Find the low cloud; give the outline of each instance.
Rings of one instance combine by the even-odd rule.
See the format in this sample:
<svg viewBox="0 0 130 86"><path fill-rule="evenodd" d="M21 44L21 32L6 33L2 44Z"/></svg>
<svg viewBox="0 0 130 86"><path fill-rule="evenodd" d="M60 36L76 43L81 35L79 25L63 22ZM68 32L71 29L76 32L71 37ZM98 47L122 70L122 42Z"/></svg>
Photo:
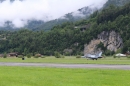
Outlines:
<svg viewBox="0 0 130 86"><path fill-rule="evenodd" d="M100 8L107 0L96 0L98 1L92 0L25 0L21 2L22 1L16 0L12 3L9 1L11 0L7 0L1 3L0 4L0 26L3 26L6 21L11 21L14 26L17 27L22 27L26 24L27 24L28 19L29 20L41 20L46 21L58 18L62 16L67 13L75 11L80 8L87 6L92 5L92 4Z"/></svg>

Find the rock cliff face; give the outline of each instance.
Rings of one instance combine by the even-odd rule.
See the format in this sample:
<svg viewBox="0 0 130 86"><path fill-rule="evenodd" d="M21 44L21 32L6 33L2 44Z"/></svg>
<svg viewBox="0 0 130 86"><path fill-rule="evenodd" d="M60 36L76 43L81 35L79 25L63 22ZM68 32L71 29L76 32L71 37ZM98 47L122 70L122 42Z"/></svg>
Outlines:
<svg viewBox="0 0 130 86"><path fill-rule="evenodd" d="M84 55L87 54L92 54L97 53L95 52L100 50L97 50L97 46L100 42L101 41L97 39L95 40L96 39L92 40L89 44L85 44L84 47Z"/></svg>
<svg viewBox="0 0 130 86"><path fill-rule="evenodd" d="M110 31L110 32L103 31L103 32L99 34L97 39L93 39L89 44L85 44L84 53L84 54L93 53L91 54L102 51L99 49L97 49L97 46L101 41L107 49L111 51L115 51L116 53L117 49L122 48L123 44L123 41L120 35L114 31Z"/></svg>

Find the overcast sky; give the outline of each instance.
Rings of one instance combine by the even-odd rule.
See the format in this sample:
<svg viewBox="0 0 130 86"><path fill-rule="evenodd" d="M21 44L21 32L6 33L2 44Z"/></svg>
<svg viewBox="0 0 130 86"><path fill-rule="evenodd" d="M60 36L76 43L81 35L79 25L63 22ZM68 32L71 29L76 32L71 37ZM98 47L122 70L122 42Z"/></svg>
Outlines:
<svg viewBox="0 0 130 86"><path fill-rule="evenodd" d="M100 7L108 0L25 0L22 2L21 2L18 0L14 1L16 2L10 3L9 0L7 0L2 3L0 3L0 26L4 25L4 22L7 21L12 21L15 26L18 27L22 27L25 23L26 25L26 21L29 20L34 19L39 20L43 20L45 21L49 19L49 20L58 18L64 15L65 14L75 11L80 8L87 6L93 5L99 7ZM47 16L48 18L48 19L46 18Z"/></svg>

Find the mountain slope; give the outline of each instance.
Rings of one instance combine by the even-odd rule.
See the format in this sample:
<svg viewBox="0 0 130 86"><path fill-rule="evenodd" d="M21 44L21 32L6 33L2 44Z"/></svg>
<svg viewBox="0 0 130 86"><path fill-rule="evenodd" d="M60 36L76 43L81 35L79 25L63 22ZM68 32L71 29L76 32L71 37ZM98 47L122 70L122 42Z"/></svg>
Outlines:
<svg viewBox="0 0 130 86"><path fill-rule="evenodd" d="M95 15L89 19L84 20L73 23L67 22L69 23L65 23L59 26L56 26L51 30L47 32L41 31L37 31L23 30L12 32L10 32L3 34L3 31L1 35L0 46L0 51L1 53L6 52L18 52L26 54L31 53L31 54L40 53L46 55L54 55L55 51L65 55L76 55L83 54L84 49L86 45L91 44L91 41L97 39L99 39L98 40L92 43L95 45L90 46L89 49L94 48L100 48L106 55L110 55L114 53L115 52L119 51L123 53L125 53L128 51L130 51L130 21L130 3L126 5L121 7L115 7L111 6L93 14L90 16ZM101 41L97 41L100 39Z"/></svg>
<svg viewBox="0 0 130 86"><path fill-rule="evenodd" d="M40 30L38 29L43 30L48 30L53 29L51 28L57 25L59 25L65 22L73 22L85 19L88 19L91 14L95 11L99 9L96 9L96 6L95 8L90 6L87 7L85 7L78 10L74 12L66 14L66 15L58 19L47 22L40 26L37 26L39 27L32 29L35 30ZM122 6L129 2L130 2L130 0L108 0L101 9L108 7L111 5L118 6Z"/></svg>
<svg viewBox="0 0 130 86"><path fill-rule="evenodd" d="M67 14L57 19L46 22L42 21L32 20L28 20L27 26L26 24L24 27L21 28L27 28L31 30L37 31L38 30L43 30L47 31L51 29L53 29L51 28L57 25L59 25L65 22L73 22L85 19L88 19L91 14L98 9L96 7L88 6L86 7L84 7L74 12L70 13ZM108 7L109 5L122 6L127 3L130 2L130 0L108 0L104 5L102 9ZM8 21L7 21L4 26L5 27L0 27L0 30L15 30L20 29L15 27L11 24L11 23L11 21ZM0 2L6 1L4 0L0 0ZM12 2L16 0L10 0ZM19 0L22 1L24 0ZM9 24L8 22L9 22L10 22Z"/></svg>
<svg viewBox="0 0 130 86"><path fill-rule="evenodd" d="M61 17L57 19L48 21L46 22L39 20L28 20L26 25L23 27L20 28L27 28L31 30L36 30L34 31L39 30L45 30L46 31L52 29L52 27L57 26L55 25L59 25L65 22L73 22L88 18L90 14L92 14L96 9L97 11L96 7L89 6L81 8L80 9L74 12L66 14L67 15L64 15ZM11 22L12 21L8 21L3 25L5 26L1 26L0 29L0 30L4 30L2 29L7 30L15 30L19 29L15 27ZM6 0L0 0L1 3L5 1ZM15 0L9 0L13 3ZM19 0L21 1L23 0ZM43 18L42 20L44 20Z"/></svg>
<svg viewBox="0 0 130 86"><path fill-rule="evenodd" d="M96 7L94 8L90 6L91 7L86 6L88 7L84 7L74 12L70 13L67 14L57 19L46 22L42 25L38 27L33 29L34 30L46 30L44 31L52 29L52 27L57 26L55 25L59 25L66 22L75 22L83 19L87 19L93 12L97 10Z"/></svg>
<svg viewBox="0 0 130 86"><path fill-rule="evenodd" d="M104 5L103 7L107 7L111 5L118 6L122 6L130 2L130 0L108 0Z"/></svg>
<svg viewBox="0 0 130 86"><path fill-rule="evenodd" d="M60 18L46 22L45 23L41 25L36 28L33 28L33 30L43 30L47 31L51 29L53 29L51 28L57 25L59 25L66 22L74 22L85 19L88 19L91 14L95 11L98 10L96 7L88 6L87 7L83 7L83 8L77 10L77 11L70 13L69 13L65 15ZM130 0L108 0L104 5L102 8L102 9L110 6L111 5L118 6L122 6L129 2L130 2Z"/></svg>

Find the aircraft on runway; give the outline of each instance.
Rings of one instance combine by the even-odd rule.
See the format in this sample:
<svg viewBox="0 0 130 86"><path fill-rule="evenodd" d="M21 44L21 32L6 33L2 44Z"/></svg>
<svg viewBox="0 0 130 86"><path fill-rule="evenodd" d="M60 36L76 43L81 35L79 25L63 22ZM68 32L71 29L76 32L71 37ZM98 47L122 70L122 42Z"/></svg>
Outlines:
<svg viewBox="0 0 130 86"><path fill-rule="evenodd" d="M100 54L87 54L81 57L84 58L88 58L93 60L97 60L98 58L102 58L101 54L102 56L102 52L98 53Z"/></svg>

